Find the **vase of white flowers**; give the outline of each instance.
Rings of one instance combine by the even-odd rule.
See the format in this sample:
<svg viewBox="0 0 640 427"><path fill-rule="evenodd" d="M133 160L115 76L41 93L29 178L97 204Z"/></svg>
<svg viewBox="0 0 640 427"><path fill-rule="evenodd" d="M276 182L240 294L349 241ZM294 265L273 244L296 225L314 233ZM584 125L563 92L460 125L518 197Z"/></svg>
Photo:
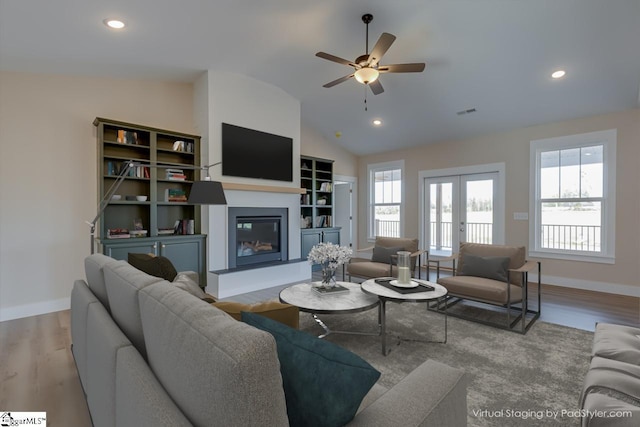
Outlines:
<svg viewBox="0 0 640 427"><path fill-rule="evenodd" d="M328 288L336 286L335 274L338 267L351 259L352 251L350 248L328 242L316 245L309 251L308 260L311 264L320 264L322 268L322 281L311 284L316 287L324 287Z"/></svg>

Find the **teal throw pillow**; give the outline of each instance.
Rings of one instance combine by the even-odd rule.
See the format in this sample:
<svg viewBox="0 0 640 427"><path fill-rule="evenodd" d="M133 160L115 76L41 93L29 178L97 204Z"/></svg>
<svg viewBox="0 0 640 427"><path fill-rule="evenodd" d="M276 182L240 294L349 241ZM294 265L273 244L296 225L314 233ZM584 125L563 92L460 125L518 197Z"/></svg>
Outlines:
<svg viewBox="0 0 640 427"><path fill-rule="evenodd" d="M509 267L510 257L484 257L467 254L464 254L462 258L462 265L459 275L474 276L507 282L507 271Z"/></svg>
<svg viewBox="0 0 640 427"><path fill-rule="evenodd" d="M241 312L242 321L257 328L271 333L275 337L280 364L290 427L312 426L317 427L334 427L343 426L353 419L364 397L379 378L381 374L364 360L355 354L333 343L319 339L305 332L294 329L255 313Z"/></svg>

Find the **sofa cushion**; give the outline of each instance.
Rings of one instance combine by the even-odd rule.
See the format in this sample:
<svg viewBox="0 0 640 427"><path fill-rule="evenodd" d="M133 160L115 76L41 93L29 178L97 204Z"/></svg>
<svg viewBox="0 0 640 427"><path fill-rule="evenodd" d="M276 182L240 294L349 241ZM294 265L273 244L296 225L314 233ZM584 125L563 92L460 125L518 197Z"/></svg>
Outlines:
<svg viewBox="0 0 640 427"><path fill-rule="evenodd" d="M346 265L348 274L353 276L367 278L382 277L386 277L390 275L389 263L381 263L371 262L367 261L359 262L359 260L350 260L353 261Z"/></svg>
<svg viewBox="0 0 640 427"><path fill-rule="evenodd" d="M602 323L598 323L595 330L592 351L592 355L640 366L640 329L634 327L612 324Z"/></svg>
<svg viewBox="0 0 640 427"><path fill-rule="evenodd" d="M452 277L441 277L436 281L447 289L449 295L472 299L492 304L507 305L507 283L485 278L472 276L454 276ZM522 288L514 285L510 285L511 291L511 303L520 302L522 297Z"/></svg>
<svg viewBox="0 0 640 427"><path fill-rule="evenodd" d="M139 307L138 296L139 291L150 285L157 283L162 282L162 279L147 274L137 269L124 261L117 261L104 267L105 280L112 316L115 321L139 352L146 358L146 352Z"/></svg>
<svg viewBox="0 0 640 427"><path fill-rule="evenodd" d="M462 263L462 268L459 270L458 275L476 276L506 282L507 280L507 272L510 260L510 257L485 257L473 255L466 253L464 256L464 260Z"/></svg>
<svg viewBox="0 0 640 427"><path fill-rule="evenodd" d="M128 253L128 261L131 265L148 274L172 282L176 277L177 271L170 260L163 256L155 256L151 254L135 253Z"/></svg>
<svg viewBox="0 0 640 427"><path fill-rule="evenodd" d="M178 273L174 280L172 282L175 286L201 299L205 298L207 295L193 279L187 274L182 273Z"/></svg>
<svg viewBox="0 0 640 427"><path fill-rule="evenodd" d="M103 305L108 312L110 311L109 302L105 282L103 268L106 265L117 261L112 258L101 254L92 254L84 259L85 272L89 288Z"/></svg>
<svg viewBox="0 0 640 427"><path fill-rule="evenodd" d="M257 313L269 318L280 322L295 329L299 329L299 308L295 306L275 301L268 301L250 305L229 301L219 301L212 304L217 308L225 312L238 321L242 321L241 312L248 312Z"/></svg>
<svg viewBox="0 0 640 427"><path fill-rule="evenodd" d="M100 304L99 301L91 291L84 280L76 280L72 290L70 303L71 305L70 316L70 320L72 343L72 351L80 379L84 388L88 388L86 382L87 368L86 370L87 360L87 322L89 307L93 304Z"/></svg>
<svg viewBox="0 0 640 427"><path fill-rule="evenodd" d="M113 425L120 426L149 426L160 427L165 426L170 427L191 426L191 424L168 395L153 374L151 370L139 353L131 346L118 349L117 354L115 379L116 415Z"/></svg>
<svg viewBox="0 0 640 427"><path fill-rule="evenodd" d="M393 262L395 265L395 259L392 259L392 256L397 254L397 252L406 250L402 247L398 246L392 247L387 248L379 246L374 246L371 261L374 262L389 264Z"/></svg>
<svg viewBox="0 0 640 427"><path fill-rule="evenodd" d="M287 424L286 406L275 341L270 334L233 319L225 313L166 282L162 282L140 290L140 308L149 365L163 387L193 425L245 426L282 426Z"/></svg>
<svg viewBox="0 0 640 427"><path fill-rule="evenodd" d="M87 351L86 380L83 384L86 392L87 402L95 427L114 425L113 421L116 416L116 371L117 353L120 348L126 347L132 344L113 321L102 304L90 304L87 317Z"/></svg>
<svg viewBox="0 0 640 427"><path fill-rule="evenodd" d="M242 321L271 333L276 339L289 420L290 426L342 426L353 419L364 397L379 378L381 374L360 357L337 345L314 337L304 332L293 329L258 314L242 312Z"/></svg>
<svg viewBox="0 0 640 427"><path fill-rule="evenodd" d="M466 254L485 257L510 257L508 269L516 269L521 267L525 264L526 258L526 250L524 246L512 246L500 245L482 244L465 242L460 244L460 263L457 270L464 270L464 259ZM515 285L522 285L522 274L511 274L510 279L511 283Z"/></svg>
<svg viewBox="0 0 640 427"><path fill-rule="evenodd" d="M411 372L392 388L361 411L347 427L418 426L467 426L467 386L469 379L463 371L433 360L427 360Z"/></svg>

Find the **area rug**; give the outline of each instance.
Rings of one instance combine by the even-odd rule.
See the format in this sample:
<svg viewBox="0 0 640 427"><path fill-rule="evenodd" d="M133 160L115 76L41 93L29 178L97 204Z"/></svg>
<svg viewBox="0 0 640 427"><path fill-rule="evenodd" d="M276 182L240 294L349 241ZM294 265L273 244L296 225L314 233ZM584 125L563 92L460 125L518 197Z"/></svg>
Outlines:
<svg viewBox="0 0 640 427"><path fill-rule="evenodd" d="M391 352L386 356L381 355L381 337L352 335L331 334L326 339L348 349L361 356L382 373L379 383L389 389L427 359L432 359L463 370L469 376L468 397L468 426L579 426L579 398L583 380L588 370L593 333L586 331L538 321L525 336L460 319L448 317L448 339L446 344L401 341L389 336L387 345ZM406 303L402 304L387 303L387 329L390 335L428 340L441 340L444 335L444 315L427 311L425 304ZM377 327L377 309L366 312L340 315L322 315L322 319L332 330L375 331ZM301 313L300 328L315 335L323 332L308 313ZM425 383L425 392L428 393L429 385Z"/></svg>

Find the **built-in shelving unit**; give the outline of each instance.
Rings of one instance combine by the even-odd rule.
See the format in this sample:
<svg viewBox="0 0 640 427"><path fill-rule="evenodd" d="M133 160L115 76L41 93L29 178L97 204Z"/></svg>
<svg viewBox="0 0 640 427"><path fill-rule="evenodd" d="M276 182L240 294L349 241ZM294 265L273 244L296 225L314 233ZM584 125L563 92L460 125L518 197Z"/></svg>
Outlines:
<svg viewBox="0 0 640 427"><path fill-rule="evenodd" d="M334 211L333 176L333 160L324 159L305 156L300 157L300 170L301 188L305 190L300 196L301 222L301 257L306 258L311 248L316 244L324 242L340 243L339 234L339 228L333 227Z"/></svg>
<svg viewBox="0 0 640 427"><path fill-rule="evenodd" d="M120 200L111 199L100 220L99 241L104 253L117 259L127 259L129 252L153 253L169 257L178 270L192 270L201 273L201 286L206 279L205 236L201 234L200 207L185 203L194 180L199 179L200 170L193 169L200 166L200 136L101 118L96 118L93 124L97 127L98 179L98 200L103 197L116 180L121 169L131 160L152 166L138 166L131 169L117 191ZM130 231L128 238L117 238L113 230ZM138 200L135 196L144 196L147 200ZM141 237L133 237L139 232Z"/></svg>

